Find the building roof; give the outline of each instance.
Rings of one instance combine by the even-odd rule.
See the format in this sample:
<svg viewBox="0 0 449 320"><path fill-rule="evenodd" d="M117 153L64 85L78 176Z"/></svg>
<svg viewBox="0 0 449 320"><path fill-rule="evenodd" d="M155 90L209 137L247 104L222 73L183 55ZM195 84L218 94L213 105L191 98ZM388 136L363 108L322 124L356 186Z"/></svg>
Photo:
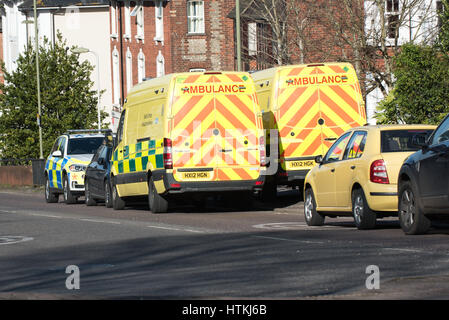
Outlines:
<svg viewBox="0 0 449 320"><path fill-rule="evenodd" d="M59 7L80 6L78 7L87 6L110 5L109 0L37 0L36 2L37 8L50 8ZM33 0L25 0L24 3L19 6L20 9L33 9Z"/></svg>

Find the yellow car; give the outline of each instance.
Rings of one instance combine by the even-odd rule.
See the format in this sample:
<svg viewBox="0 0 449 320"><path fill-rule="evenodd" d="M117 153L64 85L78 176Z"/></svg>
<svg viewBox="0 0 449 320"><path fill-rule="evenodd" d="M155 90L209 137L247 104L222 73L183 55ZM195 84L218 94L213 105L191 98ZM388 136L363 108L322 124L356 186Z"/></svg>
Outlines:
<svg viewBox="0 0 449 320"><path fill-rule="evenodd" d="M397 183L399 170L404 159L420 148L412 143L412 138L417 135L429 136L436 127L431 125L377 125L352 128L341 135L330 148L325 156L318 156L314 159L318 164L310 170L305 179L304 190L304 210L306 223L310 226L318 226L324 224L325 217L353 216L357 229L370 229L375 227L377 218L397 215L398 202L397 195Z"/></svg>

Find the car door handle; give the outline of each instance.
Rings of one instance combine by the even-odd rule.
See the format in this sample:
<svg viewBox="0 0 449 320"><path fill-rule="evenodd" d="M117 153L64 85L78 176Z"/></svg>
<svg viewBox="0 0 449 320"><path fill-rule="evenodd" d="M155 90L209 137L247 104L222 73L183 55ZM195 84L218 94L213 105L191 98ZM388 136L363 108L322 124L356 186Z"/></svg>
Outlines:
<svg viewBox="0 0 449 320"><path fill-rule="evenodd" d="M329 171L334 172L335 172L335 168L333 168Z"/></svg>
<svg viewBox="0 0 449 320"><path fill-rule="evenodd" d="M357 167L354 165L350 167L352 170L353 170Z"/></svg>

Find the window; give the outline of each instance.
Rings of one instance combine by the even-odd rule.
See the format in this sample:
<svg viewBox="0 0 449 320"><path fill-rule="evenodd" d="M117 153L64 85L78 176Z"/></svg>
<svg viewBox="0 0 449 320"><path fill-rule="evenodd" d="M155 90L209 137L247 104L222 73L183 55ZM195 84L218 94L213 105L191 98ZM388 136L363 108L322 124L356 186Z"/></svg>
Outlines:
<svg viewBox="0 0 449 320"><path fill-rule="evenodd" d="M111 36L113 37L117 37L117 1L113 1L115 0L111 1Z"/></svg>
<svg viewBox="0 0 449 320"><path fill-rule="evenodd" d="M140 51L138 55L138 82L141 83L146 76L145 75L145 56L143 53L142 49L140 49Z"/></svg>
<svg viewBox="0 0 449 320"><path fill-rule="evenodd" d="M397 33L399 37L399 0L386 0L386 9L387 31L387 37L390 38L396 38Z"/></svg>
<svg viewBox="0 0 449 320"><path fill-rule="evenodd" d="M165 75L165 60L162 54L161 50L160 49L156 60L156 67L157 77L161 77L161 76Z"/></svg>
<svg viewBox="0 0 449 320"><path fill-rule="evenodd" d="M62 137L61 140L61 142L58 149L60 150L62 155L64 156L65 149L66 145L66 140L68 140L64 137Z"/></svg>
<svg viewBox="0 0 449 320"><path fill-rule="evenodd" d="M113 100L114 104L118 105L120 102L120 88L119 67L119 54L117 49L115 45L112 54L112 63L113 83Z"/></svg>
<svg viewBox="0 0 449 320"><path fill-rule="evenodd" d="M124 38L130 40L131 38L131 21L130 4L130 0L125 0L124 3L124 8L125 26L125 31Z"/></svg>
<svg viewBox="0 0 449 320"><path fill-rule="evenodd" d="M355 132L350 141L348 144L348 146L345 151L345 155L344 155L343 159L354 159L359 158L362 156L365 146L366 141L367 133L363 131L358 131L360 132Z"/></svg>
<svg viewBox="0 0 449 320"><path fill-rule="evenodd" d="M204 20L204 1L188 1L187 4L188 31L188 33L204 33L205 31Z"/></svg>
<svg viewBox="0 0 449 320"><path fill-rule="evenodd" d="M136 16L136 25L137 33L135 37L139 40L144 40L144 9L142 1L138 1L137 5L133 10L130 16Z"/></svg>
<svg viewBox="0 0 449 320"><path fill-rule="evenodd" d="M61 138L58 138L55 142L51 150L50 155L51 155L57 150L58 150L59 145Z"/></svg>
<svg viewBox="0 0 449 320"><path fill-rule="evenodd" d="M132 55L130 50L128 46L126 54L126 70L127 88L127 92L129 92L133 85L132 63Z"/></svg>
<svg viewBox="0 0 449 320"><path fill-rule="evenodd" d="M248 23L248 54L251 56L257 55L257 23Z"/></svg>
<svg viewBox="0 0 449 320"><path fill-rule="evenodd" d="M120 143L122 141L123 135L123 129L126 112L126 110L124 110L121 115L118 128L117 131L117 143Z"/></svg>
<svg viewBox="0 0 449 320"><path fill-rule="evenodd" d="M164 40L163 19L163 2L164 1L160 0L155 2L155 36L154 40L158 41L162 41Z"/></svg>
<svg viewBox="0 0 449 320"><path fill-rule="evenodd" d="M432 130L385 130L381 132L381 153L392 152L408 152L416 151L420 148L413 144L412 140L415 135L423 135L427 137L431 134Z"/></svg>
<svg viewBox="0 0 449 320"><path fill-rule="evenodd" d="M438 144L445 141L449 140L449 117L447 117L436 130L433 136L432 140L432 144Z"/></svg>
<svg viewBox="0 0 449 320"><path fill-rule="evenodd" d="M332 162L337 161L339 160L342 153L345 148L346 144L347 143L351 133L350 131L339 138L331 147L328 151L323 162Z"/></svg>
<svg viewBox="0 0 449 320"><path fill-rule="evenodd" d="M104 140L104 137L94 137L90 138L80 138L70 139L68 145L67 154L70 155L91 154L95 154L97 150L102 144Z"/></svg>

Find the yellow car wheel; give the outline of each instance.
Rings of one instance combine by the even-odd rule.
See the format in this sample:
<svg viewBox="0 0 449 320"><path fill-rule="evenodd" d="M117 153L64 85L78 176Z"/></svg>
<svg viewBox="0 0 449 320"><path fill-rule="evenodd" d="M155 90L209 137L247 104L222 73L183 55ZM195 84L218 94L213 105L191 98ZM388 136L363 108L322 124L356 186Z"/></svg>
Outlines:
<svg viewBox="0 0 449 320"><path fill-rule="evenodd" d="M321 226L323 225L325 220L325 216L321 215L320 213L316 211L316 204L313 191L312 188L308 188L305 192L304 209L304 213L306 222L308 226Z"/></svg>
<svg viewBox="0 0 449 320"><path fill-rule="evenodd" d="M376 220L377 218L376 213L372 211L369 207L363 191L360 187L359 189L355 189L352 193L352 211L356 227L360 230L371 229L375 228L376 224Z"/></svg>

